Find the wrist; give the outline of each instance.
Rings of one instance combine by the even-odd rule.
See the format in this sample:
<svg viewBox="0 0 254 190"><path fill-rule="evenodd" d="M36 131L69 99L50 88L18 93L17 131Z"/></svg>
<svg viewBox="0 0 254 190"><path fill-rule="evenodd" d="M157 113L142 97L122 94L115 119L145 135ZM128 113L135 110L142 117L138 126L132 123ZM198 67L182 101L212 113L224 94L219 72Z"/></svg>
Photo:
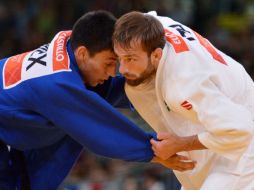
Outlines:
<svg viewBox="0 0 254 190"><path fill-rule="evenodd" d="M190 149L191 140L190 136L186 137L180 137L180 141L179 139L180 144L178 152L187 151Z"/></svg>
<svg viewBox="0 0 254 190"><path fill-rule="evenodd" d="M196 150L207 149L199 140L197 135L193 135L193 136L182 137L180 141L182 145L181 146L181 150L179 151L187 151Z"/></svg>

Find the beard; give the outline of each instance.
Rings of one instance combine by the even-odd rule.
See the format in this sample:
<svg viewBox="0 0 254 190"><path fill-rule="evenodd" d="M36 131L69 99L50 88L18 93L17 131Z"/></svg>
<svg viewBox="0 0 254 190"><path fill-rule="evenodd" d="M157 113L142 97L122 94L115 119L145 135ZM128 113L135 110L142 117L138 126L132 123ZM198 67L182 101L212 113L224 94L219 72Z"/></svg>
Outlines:
<svg viewBox="0 0 254 190"><path fill-rule="evenodd" d="M150 81L153 77L154 75L155 77L156 70L153 64L152 64L150 59L149 59L147 67L144 72L141 73L136 79L132 79L132 80L126 78L126 81L128 85L133 86L137 86L141 84L141 83L145 83Z"/></svg>

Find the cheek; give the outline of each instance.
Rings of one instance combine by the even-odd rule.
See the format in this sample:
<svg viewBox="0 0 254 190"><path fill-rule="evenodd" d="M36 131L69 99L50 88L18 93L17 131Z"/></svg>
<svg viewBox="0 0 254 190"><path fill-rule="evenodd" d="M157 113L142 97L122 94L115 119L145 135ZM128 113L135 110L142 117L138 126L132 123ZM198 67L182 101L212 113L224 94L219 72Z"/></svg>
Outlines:
<svg viewBox="0 0 254 190"><path fill-rule="evenodd" d="M96 75L97 71L98 73L99 67L96 60L94 60L90 62L90 69L89 74L92 75Z"/></svg>
<svg viewBox="0 0 254 190"><path fill-rule="evenodd" d="M134 68L136 72L140 74L141 73L142 73L146 70L147 66L147 64L139 62L140 63L136 63Z"/></svg>
<svg viewBox="0 0 254 190"><path fill-rule="evenodd" d="M97 76L98 74L99 76L98 70L95 63L96 62L90 61L88 65L87 64L86 73L84 73L87 80L92 81L96 80Z"/></svg>
<svg viewBox="0 0 254 190"><path fill-rule="evenodd" d="M96 65L93 69L93 70L90 74L94 80L99 80L97 79L105 78L105 73L106 71L104 67L99 65Z"/></svg>

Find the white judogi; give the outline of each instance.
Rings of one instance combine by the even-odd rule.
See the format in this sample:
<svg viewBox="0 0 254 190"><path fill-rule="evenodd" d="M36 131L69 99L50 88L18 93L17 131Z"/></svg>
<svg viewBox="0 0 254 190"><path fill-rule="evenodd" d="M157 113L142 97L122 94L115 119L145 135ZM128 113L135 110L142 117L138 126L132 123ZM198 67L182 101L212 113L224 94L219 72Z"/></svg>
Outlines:
<svg viewBox="0 0 254 190"><path fill-rule="evenodd" d="M156 78L148 84L142 84L136 87L126 86L126 91L129 98L139 113L155 131L172 131L180 136L188 136L198 134L199 140L209 149L205 150L190 151L181 153L198 162L195 169L191 171L181 172L174 171L182 185L182 189L189 190L254 190L254 142L253 138L254 130L254 83L241 65L231 58L221 52L214 47L205 39L187 27L168 18L164 17L159 17L154 13L148 13L157 17L162 23L166 30L167 42L163 50L163 56L161 60L156 74Z"/></svg>

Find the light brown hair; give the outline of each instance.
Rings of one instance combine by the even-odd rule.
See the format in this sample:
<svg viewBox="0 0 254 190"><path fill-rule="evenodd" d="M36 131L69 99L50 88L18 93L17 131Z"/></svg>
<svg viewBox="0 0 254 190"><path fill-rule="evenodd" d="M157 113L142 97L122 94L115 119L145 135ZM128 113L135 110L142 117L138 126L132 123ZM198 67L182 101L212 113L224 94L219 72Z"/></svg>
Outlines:
<svg viewBox="0 0 254 190"><path fill-rule="evenodd" d="M122 16L118 19L115 25L115 28L113 36L113 41L114 43L119 45L123 48L130 48L132 42L141 42L142 47L144 51L146 51L149 55L157 48L163 48L165 44L164 30L162 25L156 18L151 15L150 15L135 11L133 11Z"/></svg>

